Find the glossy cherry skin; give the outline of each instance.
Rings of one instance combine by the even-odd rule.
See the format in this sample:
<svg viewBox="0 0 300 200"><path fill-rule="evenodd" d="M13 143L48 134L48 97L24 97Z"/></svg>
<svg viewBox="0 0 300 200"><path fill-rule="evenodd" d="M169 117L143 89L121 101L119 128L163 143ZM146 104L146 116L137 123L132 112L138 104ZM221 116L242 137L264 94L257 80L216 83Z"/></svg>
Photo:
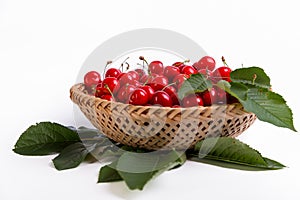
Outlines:
<svg viewBox="0 0 300 200"><path fill-rule="evenodd" d="M151 103L153 105L159 105L165 107L172 107L173 105L173 103L171 97L164 91L156 91L153 96Z"/></svg>
<svg viewBox="0 0 300 200"><path fill-rule="evenodd" d="M103 83L100 83L96 86L95 91L95 95L96 97L100 97L100 99L102 95L106 94L110 94L109 90L103 86Z"/></svg>
<svg viewBox="0 0 300 200"><path fill-rule="evenodd" d="M128 71L130 72L126 72L132 75L133 79L139 81L140 77L139 73L135 71Z"/></svg>
<svg viewBox="0 0 300 200"><path fill-rule="evenodd" d="M179 102L176 89L172 86L168 86L164 88L163 91L165 91L171 98L174 106L175 105L179 105Z"/></svg>
<svg viewBox="0 0 300 200"><path fill-rule="evenodd" d="M172 66L176 66L177 67L181 70L184 66L186 66L184 62L176 62L172 64Z"/></svg>
<svg viewBox="0 0 300 200"><path fill-rule="evenodd" d="M149 84L152 88L156 91L163 89L164 87L168 85L168 79L164 76L158 76L154 78L153 78Z"/></svg>
<svg viewBox="0 0 300 200"><path fill-rule="evenodd" d="M104 99L109 101L113 101L113 97L109 94L105 94L103 95L99 98Z"/></svg>
<svg viewBox="0 0 300 200"><path fill-rule="evenodd" d="M164 70L164 67L162 62L160 61L153 61L148 65L150 66L148 66L151 73L162 74Z"/></svg>
<svg viewBox="0 0 300 200"><path fill-rule="evenodd" d="M202 69L207 69L211 71L213 71L215 69L216 63L214 59L215 58L213 58L209 56L205 56L203 57L197 62L193 65L193 66L199 70Z"/></svg>
<svg viewBox="0 0 300 200"><path fill-rule="evenodd" d="M129 100L129 104L136 105L146 105L148 102L148 95L143 89L139 88L138 88L134 90L130 96Z"/></svg>
<svg viewBox="0 0 300 200"><path fill-rule="evenodd" d="M173 80L174 77L180 74L180 70L179 67L173 66L166 66L164 69L164 76L168 78L169 80Z"/></svg>
<svg viewBox="0 0 300 200"><path fill-rule="evenodd" d="M230 74L232 70L228 67L225 66L217 68L213 73L213 76L217 81L222 79L227 81L229 82L231 82L230 75Z"/></svg>
<svg viewBox="0 0 300 200"><path fill-rule="evenodd" d="M175 83L177 88L177 90L179 90L184 81L189 78L189 75L184 74L180 74L176 76L173 78L173 83Z"/></svg>
<svg viewBox="0 0 300 200"><path fill-rule="evenodd" d="M125 103L126 103L130 102L128 101L131 94L136 88L135 86L131 85L126 85L122 86L119 90L117 94L117 97L118 101Z"/></svg>
<svg viewBox="0 0 300 200"><path fill-rule="evenodd" d="M105 74L105 77L113 77L117 78L122 72L118 69L114 68L111 68L107 70Z"/></svg>
<svg viewBox="0 0 300 200"><path fill-rule="evenodd" d="M121 73L117 78L122 86L128 84L134 84L134 80L135 80L131 74L129 73Z"/></svg>
<svg viewBox="0 0 300 200"><path fill-rule="evenodd" d="M95 85L97 85L100 81L101 83L101 76L98 72L94 71L89 71L91 72L86 73L84 77L84 84L89 87Z"/></svg>
<svg viewBox="0 0 300 200"><path fill-rule="evenodd" d="M182 106L185 107L203 106L204 104L203 100L199 95L195 94L191 94L187 96L182 99Z"/></svg>
<svg viewBox="0 0 300 200"><path fill-rule="evenodd" d="M136 71L139 75L139 77L141 77L145 74L146 74L144 70L142 69L136 69L133 71Z"/></svg>
<svg viewBox="0 0 300 200"><path fill-rule="evenodd" d="M104 79L102 83L104 88L108 87L110 91L114 93L118 91L120 87L120 85L118 79L114 77L108 77Z"/></svg>
<svg viewBox="0 0 300 200"><path fill-rule="evenodd" d="M211 88L211 89L206 91L202 93L202 97L204 105L205 106L209 106L217 102L218 98L217 90L215 88Z"/></svg>
<svg viewBox="0 0 300 200"><path fill-rule="evenodd" d="M181 69L181 73L184 74L191 75L192 74L196 74L199 72L192 66L187 66L189 65L185 66Z"/></svg>
<svg viewBox="0 0 300 200"><path fill-rule="evenodd" d="M148 85L146 85L138 87L142 89L147 93L148 97L148 102L152 102L151 101L155 92L153 88L152 87Z"/></svg>
<svg viewBox="0 0 300 200"><path fill-rule="evenodd" d="M217 94L216 99L216 103L219 104L226 104L228 100L229 96L227 92L226 92L220 88L219 87L215 87L216 92Z"/></svg>

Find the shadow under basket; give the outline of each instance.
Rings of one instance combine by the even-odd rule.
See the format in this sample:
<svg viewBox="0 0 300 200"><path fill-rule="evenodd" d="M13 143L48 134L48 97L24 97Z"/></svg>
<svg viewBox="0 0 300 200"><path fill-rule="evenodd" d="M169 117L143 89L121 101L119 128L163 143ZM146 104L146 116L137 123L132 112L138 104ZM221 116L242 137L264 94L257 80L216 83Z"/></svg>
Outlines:
<svg viewBox="0 0 300 200"><path fill-rule="evenodd" d="M224 105L214 105L207 107L174 108L153 106L137 106L116 102L107 101L87 94L84 84L75 84L70 91L70 97L74 103L78 105L80 109L92 124L99 130L109 138L124 145L152 150L177 148L185 150L194 146L199 141L209 137L235 137L239 135L251 125L252 125L256 118L255 114L246 112L241 104L237 103Z"/></svg>

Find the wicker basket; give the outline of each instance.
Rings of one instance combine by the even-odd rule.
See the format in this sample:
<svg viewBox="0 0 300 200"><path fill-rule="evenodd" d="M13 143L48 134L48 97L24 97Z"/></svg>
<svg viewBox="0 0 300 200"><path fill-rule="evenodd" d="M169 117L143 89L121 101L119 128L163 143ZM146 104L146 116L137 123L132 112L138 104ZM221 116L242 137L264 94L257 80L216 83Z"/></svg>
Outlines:
<svg viewBox="0 0 300 200"><path fill-rule="evenodd" d="M137 106L104 100L90 95L86 93L85 88L83 84L75 84L70 91L70 97L74 103L78 105L81 110L93 125L111 139L117 142L130 146L143 148L151 150L166 149L174 148L181 149L187 149L192 147L199 141L206 137L223 136L235 137L239 135L244 131L255 121L256 117L253 113L249 113L243 110L242 105L237 103L226 105L215 105L208 107L174 108L151 106Z"/></svg>

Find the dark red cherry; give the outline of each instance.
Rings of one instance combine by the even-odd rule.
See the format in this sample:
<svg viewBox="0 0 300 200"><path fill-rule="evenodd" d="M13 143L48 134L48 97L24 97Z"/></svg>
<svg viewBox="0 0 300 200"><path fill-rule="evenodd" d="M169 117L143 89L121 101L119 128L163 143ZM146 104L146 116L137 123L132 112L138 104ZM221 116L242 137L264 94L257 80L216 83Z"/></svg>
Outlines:
<svg viewBox="0 0 300 200"><path fill-rule="evenodd" d="M195 94L191 94L187 96L182 99L182 106L185 107L203 106L203 100L199 95Z"/></svg>
<svg viewBox="0 0 300 200"><path fill-rule="evenodd" d="M209 106L217 102L218 96L216 95L218 95L216 90L215 88L211 88L211 89L204 92L203 91L202 98L205 106Z"/></svg>
<svg viewBox="0 0 300 200"><path fill-rule="evenodd" d="M128 71L130 72L126 72L132 75L133 79L139 81L140 77L139 73L135 71Z"/></svg>
<svg viewBox="0 0 300 200"><path fill-rule="evenodd" d="M113 77L117 78L122 72L118 69L114 68L111 68L107 70L105 74L105 77Z"/></svg>
<svg viewBox="0 0 300 200"><path fill-rule="evenodd" d="M176 89L172 86L168 86L164 88L163 87L163 91L164 91L171 97L173 104L174 105L178 105L179 103L179 102Z"/></svg>
<svg viewBox="0 0 300 200"><path fill-rule="evenodd" d="M133 84L135 79L133 77L130 73L122 73L117 77L119 78L117 78L122 86L128 84Z"/></svg>
<svg viewBox="0 0 300 200"><path fill-rule="evenodd" d="M140 88L138 88L134 90L130 96L129 100L129 104L136 105L146 105L148 101L149 97L148 99L148 94L142 89Z"/></svg>
<svg viewBox="0 0 300 200"><path fill-rule="evenodd" d="M221 80L221 79L225 80L229 82L231 82L230 75L231 71L232 71L229 67L223 66L224 67L220 67L216 69L213 73L213 77L217 80Z"/></svg>
<svg viewBox="0 0 300 200"><path fill-rule="evenodd" d="M150 66L148 66L151 73L162 74L164 69L163 63L160 61L153 61L148 65Z"/></svg>
<svg viewBox="0 0 300 200"><path fill-rule="evenodd" d="M108 77L104 79L102 83L102 84L104 88L108 88L110 91L110 92L114 93L118 91L120 87L120 85L118 79L114 77Z"/></svg>
<svg viewBox="0 0 300 200"><path fill-rule="evenodd" d="M113 99L112 95L109 94L105 94L100 97L100 98L105 100L112 101L113 101Z"/></svg>
<svg viewBox="0 0 300 200"><path fill-rule="evenodd" d="M185 66L181 69L181 73L184 74L191 75L192 74L196 74L199 72L192 66L187 66L189 65Z"/></svg>
<svg viewBox="0 0 300 200"><path fill-rule="evenodd" d="M163 89L164 87L168 85L168 79L164 76L156 76L158 77L153 78L149 84L155 91Z"/></svg>
<svg viewBox="0 0 300 200"><path fill-rule="evenodd" d="M184 74L180 74L176 76L173 78L173 83L175 83L177 88L177 90L179 90L184 81L189 78L189 75Z"/></svg>
<svg viewBox="0 0 300 200"><path fill-rule="evenodd" d="M215 58L213 58L209 56L205 56L203 57L197 62L193 65L193 66L199 70L202 69L207 69L211 71L213 71L216 65L216 63L214 59Z"/></svg>
<svg viewBox="0 0 300 200"><path fill-rule="evenodd" d="M87 73L86 73L84 77L84 83L85 85L91 87L89 86L97 85L100 81L101 83L101 77L99 73L95 71L91 71Z"/></svg>
<svg viewBox="0 0 300 200"><path fill-rule="evenodd" d="M164 76L166 76L169 80L173 80L174 77L180 74L180 70L179 67L171 66L166 66L164 69Z"/></svg>
<svg viewBox="0 0 300 200"><path fill-rule="evenodd" d="M166 92L162 91L156 91L153 96L151 103L151 104L155 105L159 105L165 107L172 107L173 105L172 99L171 98Z"/></svg>
<svg viewBox="0 0 300 200"><path fill-rule="evenodd" d="M151 101L155 92L153 88L152 87L148 85L146 85L138 87L142 89L147 93L148 97L148 102L152 102Z"/></svg>
<svg viewBox="0 0 300 200"><path fill-rule="evenodd" d="M135 86L131 85L125 85L123 86L119 89L119 90L117 94L117 97L118 101L125 103L128 103L129 98L131 94L136 88Z"/></svg>

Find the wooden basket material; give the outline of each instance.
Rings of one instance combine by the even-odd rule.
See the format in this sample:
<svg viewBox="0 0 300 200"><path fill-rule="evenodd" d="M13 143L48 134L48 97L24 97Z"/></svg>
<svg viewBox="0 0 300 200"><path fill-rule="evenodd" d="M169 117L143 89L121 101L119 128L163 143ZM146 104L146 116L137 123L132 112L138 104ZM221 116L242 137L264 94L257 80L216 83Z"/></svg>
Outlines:
<svg viewBox="0 0 300 200"><path fill-rule="evenodd" d="M70 91L70 97L74 103L78 105L80 109L93 125L111 139L117 142L130 146L143 148L151 150L178 148L179 149L187 149L193 147L198 141L202 140L206 137L224 136L235 137L239 135L255 122L256 117L254 114L244 111L242 105L238 103L226 105L215 105L208 107L175 108L152 106L137 106L104 100L85 93L85 88L83 84L75 84Z"/></svg>

